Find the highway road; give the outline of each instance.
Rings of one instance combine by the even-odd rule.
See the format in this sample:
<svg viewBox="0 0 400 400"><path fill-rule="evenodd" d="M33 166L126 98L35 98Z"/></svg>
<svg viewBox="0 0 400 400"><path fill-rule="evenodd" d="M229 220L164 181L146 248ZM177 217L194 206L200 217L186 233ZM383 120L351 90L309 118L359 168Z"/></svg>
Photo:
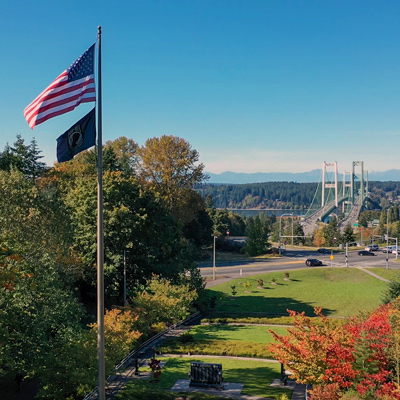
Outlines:
<svg viewBox="0 0 400 400"><path fill-rule="evenodd" d="M308 267L304 264L307 258L315 258L323 262L323 267L346 267L345 258L345 252L333 253L333 261L330 254L321 254L315 251L287 248L287 250L282 258L275 258L260 260L227 262L219 263L216 259L216 280L207 284L208 287L221 282L242 276L250 276L267 272L288 271L297 269L312 268L317 267ZM352 250L348 252L348 267L386 268L386 254L379 251L375 252L375 256L361 256L357 255L357 251L364 249L358 247L356 251ZM388 264L390 269L400 269L400 258L397 262L395 254L388 254ZM212 262L199 268L203 277L209 278L213 276Z"/></svg>

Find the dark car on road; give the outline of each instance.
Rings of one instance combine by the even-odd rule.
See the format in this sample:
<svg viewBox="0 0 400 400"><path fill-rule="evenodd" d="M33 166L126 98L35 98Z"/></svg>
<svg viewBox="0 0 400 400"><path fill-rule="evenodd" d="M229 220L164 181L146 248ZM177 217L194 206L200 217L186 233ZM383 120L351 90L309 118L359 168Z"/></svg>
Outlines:
<svg viewBox="0 0 400 400"><path fill-rule="evenodd" d="M322 261L321 261L317 259L307 259L305 263L308 266L321 266L323 265Z"/></svg>
<svg viewBox="0 0 400 400"><path fill-rule="evenodd" d="M316 251L323 254L330 254L331 252L331 251L325 248L321 248Z"/></svg>
<svg viewBox="0 0 400 400"><path fill-rule="evenodd" d="M360 256L375 256L375 254L374 253L369 251L363 250L364 251L359 251L356 253Z"/></svg>

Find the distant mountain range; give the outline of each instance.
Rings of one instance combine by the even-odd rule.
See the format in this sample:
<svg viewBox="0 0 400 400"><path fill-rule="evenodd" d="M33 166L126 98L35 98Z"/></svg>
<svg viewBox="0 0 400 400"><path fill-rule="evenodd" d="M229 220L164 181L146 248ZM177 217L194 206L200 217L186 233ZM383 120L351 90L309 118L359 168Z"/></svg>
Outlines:
<svg viewBox="0 0 400 400"><path fill-rule="evenodd" d="M229 171L221 173L221 174L207 173L211 178L206 183L237 184L268 182L280 181L306 183L309 182L320 182L322 178L322 169L316 169L308 172L296 173L275 172L267 173L237 173ZM368 181L400 181L400 169L392 169L383 172L373 171L368 173ZM338 179L343 181L343 175L338 173Z"/></svg>

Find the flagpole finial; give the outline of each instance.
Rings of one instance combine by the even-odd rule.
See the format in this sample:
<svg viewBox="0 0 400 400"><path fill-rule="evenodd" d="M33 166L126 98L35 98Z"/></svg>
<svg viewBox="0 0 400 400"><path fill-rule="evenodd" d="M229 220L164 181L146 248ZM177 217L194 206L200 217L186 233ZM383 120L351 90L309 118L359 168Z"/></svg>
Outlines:
<svg viewBox="0 0 400 400"><path fill-rule="evenodd" d="M100 36L102 32L102 28L99 24L98 29L98 34L100 34Z"/></svg>

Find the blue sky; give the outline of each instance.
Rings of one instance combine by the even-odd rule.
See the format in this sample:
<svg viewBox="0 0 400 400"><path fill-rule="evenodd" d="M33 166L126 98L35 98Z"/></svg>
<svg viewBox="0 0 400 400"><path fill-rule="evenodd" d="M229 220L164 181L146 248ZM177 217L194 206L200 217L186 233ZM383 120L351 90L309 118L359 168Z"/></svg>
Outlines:
<svg viewBox="0 0 400 400"><path fill-rule="evenodd" d="M400 169L400 39L399 27L400 5L398 0L373 1L333 0L190 0L94 1L23 0L14 2L2 2L0 6L0 151L20 133L28 142L35 136L49 166L56 160L56 138L92 108L86 103L72 112L52 119L31 130L23 117L23 109L52 81L96 40L98 24L102 26L103 104L103 141L127 135L142 146L148 138L165 134L183 137L197 150L207 172L303 172L322 167L323 161L338 162L340 171L350 170L352 161L364 161L365 169L371 171Z"/></svg>

